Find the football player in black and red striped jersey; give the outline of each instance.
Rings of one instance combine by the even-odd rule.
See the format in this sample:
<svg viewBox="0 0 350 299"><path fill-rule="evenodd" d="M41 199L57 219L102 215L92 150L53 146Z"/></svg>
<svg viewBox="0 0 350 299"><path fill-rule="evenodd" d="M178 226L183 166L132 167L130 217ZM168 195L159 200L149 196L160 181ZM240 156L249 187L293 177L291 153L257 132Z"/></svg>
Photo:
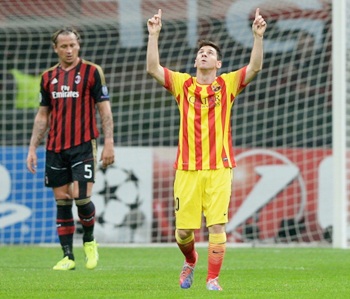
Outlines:
<svg viewBox="0 0 350 299"><path fill-rule="evenodd" d="M73 236L75 229L72 208L74 200L77 207L79 217L83 227L83 240L86 259L86 268L95 269L98 259L97 243L94 238L95 207L91 199L92 190L94 182L97 162L96 154L97 150L96 140L99 135L96 117L96 109L99 113L104 137L104 144L100 160L104 168L114 163L113 119L108 91L103 71L100 66L79 57L81 39L79 33L73 28L66 27L56 31L52 36L53 48L60 62L42 73L40 92L40 106L35 118L27 159L27 166L30 172L35 173L37 165L37 157L36 150L47 133L45 177L45 185L52 188L57 206L57 230L63 253L63 258L52 269L57 270L70 270L75 269L75 263L73 251Z"/></svg>

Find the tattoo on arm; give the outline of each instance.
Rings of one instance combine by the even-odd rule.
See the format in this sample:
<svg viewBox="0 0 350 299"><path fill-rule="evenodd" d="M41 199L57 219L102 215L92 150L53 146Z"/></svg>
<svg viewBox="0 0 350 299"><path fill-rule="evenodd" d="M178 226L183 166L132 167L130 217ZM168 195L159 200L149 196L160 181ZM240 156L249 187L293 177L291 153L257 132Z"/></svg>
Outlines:
<svg viewBox="0 0 350 299"><path fill-rule="evenodd" d="M46 133L48 126L47 122L45 121L39 120L41 121L36 121L34 124L32 135L30 142L30 146L38 147L43 139Z"/></svg>
<svg viewBox="0 0 350 299"><path fill-rule="evenodd" d="M112 116L111 114L106 114L108 115L101 115L101 121L103 132L105 138L113 138L113 130L114 128Z"/></svg>
<svg viewBox="0 0 350 299"><path fill-rule="evenodd" d="M103 102L99 104L98 103L98 107L100 115L101 124L104 136L105 139L109 138L113 138L113 132L114 128L113 117L110 106L110 103L108 102Z"/></svg>

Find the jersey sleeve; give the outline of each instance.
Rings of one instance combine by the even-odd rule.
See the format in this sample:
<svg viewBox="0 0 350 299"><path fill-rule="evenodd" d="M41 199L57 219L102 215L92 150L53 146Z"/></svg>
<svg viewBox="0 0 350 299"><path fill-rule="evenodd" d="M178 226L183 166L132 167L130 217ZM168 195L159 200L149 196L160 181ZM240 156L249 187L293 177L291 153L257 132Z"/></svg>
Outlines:
<svg viewBox="0 0 350 299"><path fill-rule="evenodd" d="M164 88L166 88L175 98L176 99L183 89L184 83L185 82L191 77L189 74L185 73L175 72L170 70L166 68L164 68L164 75L165 79Z"/></svg>
<svg viewBox="0 0 350 299"><path fill-rule="evenodd" d="M40 95L39 93L40 99L40 106L52 107L51 106L50 92L48 91L47 84L47 80L45 80L44 74L41 78L40 89Z"/></svg>
<svg viewBox="0 0 350 299"><path fill-rule="evenodd" d="M223 74L219 77L222 77L228 85L229 86L231 86L231 93L235 98L248 84L244 84L246 73L247 66L246 66L239 69L238 70L225 74Z"/></svg>
<svg viewBox="0 0 350 299"><path fill-rule="evenodd" d="M102 69L100 66L96 66L96 69L94 73L94 83L91 90L92 96L95 100L97 102L99 102L108 101L110 97L109 96L109 92L106 83L105 77Z"/></svg>

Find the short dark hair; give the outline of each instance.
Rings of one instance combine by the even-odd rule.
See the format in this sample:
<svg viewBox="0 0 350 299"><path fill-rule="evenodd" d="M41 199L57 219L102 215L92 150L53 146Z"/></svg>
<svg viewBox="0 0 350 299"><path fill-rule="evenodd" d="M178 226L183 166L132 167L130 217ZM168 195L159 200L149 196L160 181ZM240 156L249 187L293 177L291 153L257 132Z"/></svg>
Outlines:
<svg viewBox="0 0 350 299"><path fill-rule="evenodd" d="M75 34L76 37L78 42L81 43L81 39L80 35L76 29L72 27L63 27L52 34L51 39L52 43L56 45L58 36L61 34L68 34L72 33Z"/></svg>
<svg viewBox="0 0 350 299"><path fill-rule="evenodd" d="M209 46L214 48L216 50L217 54L218 60L220 60L222 59L222 55L220 47L215 43L209 40L200 40L201 41L198 41L197 53L202 47L207 46Z"/></svg>

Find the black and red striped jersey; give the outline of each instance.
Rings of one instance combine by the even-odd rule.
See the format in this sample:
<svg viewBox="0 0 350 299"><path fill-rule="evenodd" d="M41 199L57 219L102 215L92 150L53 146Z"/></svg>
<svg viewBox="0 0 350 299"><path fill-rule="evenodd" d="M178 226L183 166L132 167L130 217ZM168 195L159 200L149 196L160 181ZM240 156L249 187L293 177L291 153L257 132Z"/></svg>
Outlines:
<svg viewBox="0 0 350 299"><path fill-rule="evenodd" d="M109 100L109 95L103 71L101 67L91 62L81 59L78 65L74 68L68 71L63 70L58 64L43 72L41 80L41 87L40 92L41 96L40 105L49 107L50 111L50 125L47 142L47 150L58 152L78 145L98 137L99 133L96 120L96 103Z"/></svg>

